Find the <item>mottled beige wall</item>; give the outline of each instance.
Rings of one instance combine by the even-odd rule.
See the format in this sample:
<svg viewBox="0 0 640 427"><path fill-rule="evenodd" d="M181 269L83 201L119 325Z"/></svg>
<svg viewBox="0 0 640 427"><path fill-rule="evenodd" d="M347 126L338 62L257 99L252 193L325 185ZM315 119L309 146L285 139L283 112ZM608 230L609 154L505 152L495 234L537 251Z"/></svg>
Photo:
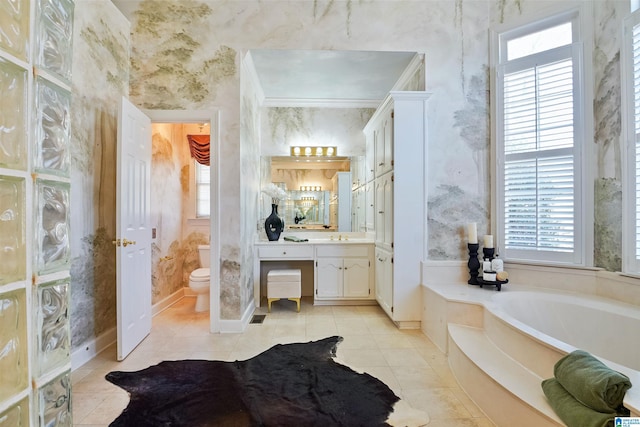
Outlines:
<svg viewBox="0 0 640 427"><path fill-rule="evenodd" d="M71 243L72 258L71 275L71 309L72 347L77 348L115 326L116 318L115 287L115 249L111 242L115 237L115 195L117 123L116 116L121 97L128 95L129 83L129 57L130 25L110 1L84 0L75 3L74 24L71 119L72 143L71 152Z"/></svg>

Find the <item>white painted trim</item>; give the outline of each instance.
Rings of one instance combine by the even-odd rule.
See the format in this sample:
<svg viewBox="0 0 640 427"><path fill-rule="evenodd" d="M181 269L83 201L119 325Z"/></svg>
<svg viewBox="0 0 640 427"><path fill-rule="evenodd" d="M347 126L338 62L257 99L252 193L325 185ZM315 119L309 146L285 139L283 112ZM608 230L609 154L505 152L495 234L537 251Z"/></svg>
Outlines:
<svg viewBox="0 0 640 427"><path fill-rule="evenodd" d="M210 166L211 205L210 222L210 266L212 279L210 290L210 329L212 333L220 332L220 289L219 284L220 280L220 223L219 215L220 173L219 162L213 161ZM210 122L210 128L211 143L210 150L213 159L220 159L221 133L221 113L219 109L205 110L148 110L141 110L156 123L195 123Z"/></svg>
<svg viewBox="0 0 640 427"><path fill-rule="evenodd" d="M71 356L71 370L73 371L79 368L88 362L101 352L110 346L115 344L117 336L116 327L113 327L99 336L84 343L79 347L72 351Z"/></svg>
<svg viewBox="0 0 640 427"><path fill-rule="evenodd" d="M249 304L245 310L241 319L239 320L220 320L220 333L241 333L245 331L252 317L255 310L255 304Z"/></svg>
<svg viewBox="0 0 640 427"><path fill-rule="evenodd" d="M424 53L416 53L410 62L396 82L390 91L402 91L420 68L420 66L424 65L424 60L425 56ZM425 81L426 79L426 69L425 71ZM425 87L426 89L426 81L424 82Z"/></svg>
<svg viewBox="0 0 640 427"><path fill-rule="evenodd" d="M185 297L185 288L181 288L172 294L166 297L152 306L152 316L154 317L159 314L166 309L180 300Z"/></svg>
<svg viewBox="0 0 640 427"><path fill-rule="evenodd" d="M263 105L265 101L265 96L264 91L258 76L250 51L245 55L243 63L246 68L247 74L246 74L252 82L253 88L254 86L256 97L257 95L259 105Z"/></svg>

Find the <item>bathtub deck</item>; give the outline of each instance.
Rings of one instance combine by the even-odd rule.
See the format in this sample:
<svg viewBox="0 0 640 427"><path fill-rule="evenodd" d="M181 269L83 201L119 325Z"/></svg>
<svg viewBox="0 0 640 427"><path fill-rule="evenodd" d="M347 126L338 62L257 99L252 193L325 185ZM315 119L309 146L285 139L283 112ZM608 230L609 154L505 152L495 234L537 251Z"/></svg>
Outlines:
<svg viewBox="0 0 640 427"><path fill-rule="evenodd" d="M521 420L518 425L522 427L565 426L547 401L541 387L542 378L532 372L510 357L494 344L485 333L483 329L453 324L449 324L450 350L450 362L457 365L453 372L465 373L456 377L465 390L498 426L511 424L514 418ZM486 375L494 382L487 387L486 381L477 381L477 375ZM478 372L470 372L474 369Z"/></svg>
<svg viewBox="0 0 640 427"><path fill-rule="evenodd" d="M425 285L423 296L424 309L422 330L438 347L446 353L453 372L463 389L497 426L515 425L533 427L565 425L550 406L541 388L542 380L553 376L553 366L562 356L576 348L555 340L548 342L535 335L527 335L495 314L490 307L496 307L493 298L498 291L457 283L441 283ZM624 403L634 417L640 415L640 373L607 360L601 359L608 366L629 376L633 387L627 391ZM515 292L535 289L507 284L500 292Z"/></svg>

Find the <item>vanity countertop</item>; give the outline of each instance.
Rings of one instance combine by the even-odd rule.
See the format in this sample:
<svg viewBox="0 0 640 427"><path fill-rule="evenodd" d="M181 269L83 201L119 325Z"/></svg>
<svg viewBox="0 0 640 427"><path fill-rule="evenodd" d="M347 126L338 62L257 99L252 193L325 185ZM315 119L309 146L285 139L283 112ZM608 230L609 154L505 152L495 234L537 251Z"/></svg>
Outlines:
<svg viewBox="0 0 640 427"><path fill-rule="evenodd" d="M320 232L316 233L310 232L306 232L302 233L283 233L278 241L270 241L266 239L260 239L255 242L256 245L313 245L336 244L373 244L374 240L373 236L367 233L356 233ZM284 240L284 236L290 236L309 240L305 242L297 242Z"/></svg>

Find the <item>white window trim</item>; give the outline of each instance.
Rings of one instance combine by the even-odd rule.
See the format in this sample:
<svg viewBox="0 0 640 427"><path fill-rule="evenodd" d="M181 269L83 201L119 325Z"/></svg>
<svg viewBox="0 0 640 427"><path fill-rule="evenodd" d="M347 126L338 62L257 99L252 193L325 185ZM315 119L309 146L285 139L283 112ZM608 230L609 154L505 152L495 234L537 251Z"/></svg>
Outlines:
<svg viewBox="0 0 640 427"><path fill-rule="evenodd" d="M196 162L194 158L190 158L189 167L189 196L188 205L186 209L188 223L192 225L205 225L210 223L210 217L197 217L197 196L196 173Z"/></svg>
<svg viewBox="0 0 640 427"><path fill-rule="evenodd" d="M635 167L635 118L633 74L633 59L632 30L634 25L640 23L640 10L636 10L624 20L622 32L621 61L621 86L622 120L621 151L623 160L622 165L622 204L623 208L622 217L622 269L623 273L634 274L640 273L640 260L636 260L636 236L635 229L636 219L635 208L636 202Z"/></svg>
<svg viewBox="0 0 640 427"><path fill-rule="evenodd" d="M593 11L591 2L585 2L579 6L568 8L559 7L554 5L539 15L529 15L526 20L522 19L510 24L502 24L490 29L490 88L492 109L491 114L491 143L490 152L491 174L491 227L498 250L504 247L504 238L501 225L504 219L504 213L500 209L499 191L503 191L502 184L497 179L498 162L497 151L499 125L496 112L499 104L497 72L500 55L505 55L501 45L501 35L506 34L515 37L563 22L570 16L576 15L578 27L574 29L576 38L582 45L581 59L583 66L579 71L579 78L582 88L582 102L579 104L582 126L578 123L575 128L578 133L575 138L586 141L575 160L581 161L580 176L576 176L576 196L580 197L578 219L575 230L575 246L577 258L571 263L534 259L517 259L518 263L529 263L539 265L568 265L589 267L593 266L594 216L594 164L593 107L592 62L593 40Z"/></svg>

